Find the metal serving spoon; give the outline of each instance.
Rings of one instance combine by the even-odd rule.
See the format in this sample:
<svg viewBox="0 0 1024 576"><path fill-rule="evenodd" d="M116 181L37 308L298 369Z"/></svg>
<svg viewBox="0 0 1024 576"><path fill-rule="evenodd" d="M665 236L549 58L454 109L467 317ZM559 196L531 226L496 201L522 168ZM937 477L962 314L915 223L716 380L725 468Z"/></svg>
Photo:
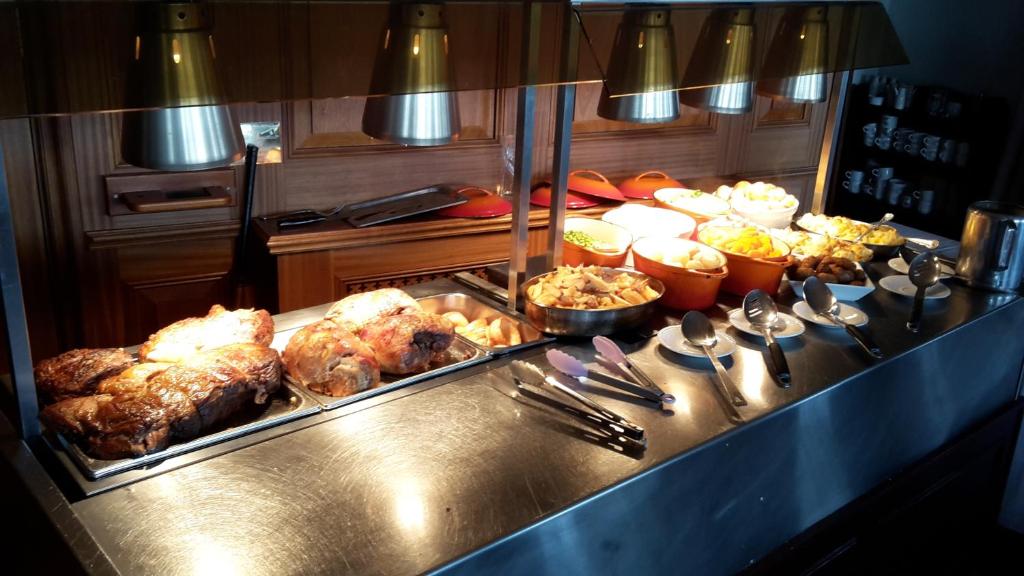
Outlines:
<svg viewBox="0 0 1024 576"><path fill-rule="evenodd" d="M919 331L925 296L928 289L937 283L941 272L941 266L937 257L931 252L923 252L914 258L909 265L908 275L910 280L917 288L915 295L911 318L905 327L912 332Z"/></svg>
<svg viewBox="0 0 1024 576"><path fill-rule="evenodd" d="M853 240L853 242L859 242L862 238L866 236L884 224L890 221L894 218L894 213L885 213L881 219L876 222L872 224L862 233Z"/></svg>
<svg viewBox="0 0 1024 576"><path fill-rule="evenodd" d="M857 327L842 320L838 315L840 308L838 301L830 289L814 275L804 280L803 287L804 297L811 309L816 313L828 319L838 326L842 326L851 337L866 351L875 358L884 358L883 354L879 347L875 344L868 334Z"/></svg>
<svg viewBox="0 0 1024 576"><path fill-rule="evenodd" d="M787 389L790 385L791 377L787 361L781 346L772 335L772 331L778 321L778 311L774 302L768 294L759 289L754 289L746 295L743 302L744 315L751 325L762 333L768 346L770 362L770 368L780 386Z"/></svg>
<svg viewBox="0 0 1024 576"><path fill-rule="evenodd" d="M715 369L717 377L717 389L725 401L730 418L737 419L743 419L733 406L747 406L747 401L739 392L726 371L712 350L717 343L717 337L710 321L703 313L696 311L690 311L685 314L682 320L682 331L686 339L694 346L702 349L711 362Z"/></svg>

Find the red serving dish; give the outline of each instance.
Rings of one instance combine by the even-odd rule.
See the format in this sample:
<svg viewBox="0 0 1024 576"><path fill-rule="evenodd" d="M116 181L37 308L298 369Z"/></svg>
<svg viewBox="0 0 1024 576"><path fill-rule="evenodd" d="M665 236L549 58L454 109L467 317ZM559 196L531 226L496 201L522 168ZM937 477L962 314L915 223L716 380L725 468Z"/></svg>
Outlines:
<svg viewBox="0 0 1024 576"><path fill-rule="evenodd" d="M568 180L568 188L570 191L601 199L623 202L627 199L617 187L612 184L609 180L599 173L591 170L578 170L570 173Z"/></svg>
<svg viewBox="0 0 1024 576"><path fill-rule="evenodd" d="M624 180L618 187L624 197L636 199L653 199L655 191L664 188L684 188L683 184L664 173L659 171L649 171Z"/></svg>
<svg viewBox="0 0 1024 576"><path fill-rule="evenodd" d="M513 209L511 203L490 191L477 187L465 187L456 191L469 199L466 203L442 209L437 213L442 216L461 218L485 218L503 216L511 213Z"/></svg>
<svg viewBox="0 0 1024 576"><path fill-rule="evenodd" d="M531 204L548 208L551 204L551 184L548 182L543 182L535 186L531 196ZM592 207L601 203L589 197L573 193L572 191L568 191L566 201L567 208L576 209Z"/></svg>

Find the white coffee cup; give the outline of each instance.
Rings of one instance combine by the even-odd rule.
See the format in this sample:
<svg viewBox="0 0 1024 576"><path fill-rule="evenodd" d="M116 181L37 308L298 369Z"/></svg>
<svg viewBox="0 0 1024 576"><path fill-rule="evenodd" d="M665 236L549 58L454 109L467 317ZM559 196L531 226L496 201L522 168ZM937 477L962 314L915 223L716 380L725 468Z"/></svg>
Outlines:
<svg viewBox="0 0 1024 576"><path fill-rule="evenodd" d="M927 214L931 212L934 204L935 192L934 190L924 190L915 192L915 195L918 199L917 211L922 214Z"/></svg>
<svg viewBox="0 0 1024 576"><path fill-rule="evenodd" d="M929 161L935 161L938 156L938 152L937 148L928 148L926 149L922 149L920 152L921 157Z"/></svg>
<svg viewBox="0 0 1024 576"><path fill-rule="evenodd" d="M933 148L938 146L941 140L939 136L930 135L926 135L922 140L923 145L928 148Z"/></svg>
<svg viewBox="0 0 1024 576"><path fill-rule="evenodd" d="M890 205L898 205L901 197L905 191L907 185L906 181L899 179L893 179L888 182L887 200Z"/></svg>
<svg viewBox="0 0 1024 576"><path fill-rule="evenodd" d="M875 138L874 143L882 150L889 150L892 145L892 137L887 135L883 135Z"/></svg>
<svg viewBox="0 0 1024 576"><path fill-rule="evenodd" d="M877 123L870 123L861 128L864 133L864 145L868 147L874 146L874 142L877 135L877 131L878 127Z"/></svg>
<svg viewBox="0 0 1024 576"><path fill-rule="evenodd" d="M879 167L871 170L871 174L876 177L876 179L880 181L887 180L892 178L894 174L894 167Z"/></svg>
<svg viewBox="0 0 1024 576"><path fill-rule="evenodd" d="M898 121L898 117L893 115L883 115L881 118L880 126L882 133L890 136L897 127Z"/></svg>
<svg viewBox="0 0 1024 576"><path fill-rule="evenodd" d="M898 110L903 110L909 108L911 97L913 93L913 87L909 85L903 85L898 87L897 86L894 97L893 107Z"/></svg>
<svg viewBox="0 0 1024 576"><path fill-rule="evenodd" d="M946 164L950 163L955 159L956 149L955 147L950 147L948 148L944 146L938 155L941 162Z"/></svg>
<svg viewBox="0 0 1024 576"><path fill-rule="evenodd" d="M859 170L851 170L844 173L847 179L842 184L842 186L851 192L856 193L860 192L865 176L864 172Z"/></svg>

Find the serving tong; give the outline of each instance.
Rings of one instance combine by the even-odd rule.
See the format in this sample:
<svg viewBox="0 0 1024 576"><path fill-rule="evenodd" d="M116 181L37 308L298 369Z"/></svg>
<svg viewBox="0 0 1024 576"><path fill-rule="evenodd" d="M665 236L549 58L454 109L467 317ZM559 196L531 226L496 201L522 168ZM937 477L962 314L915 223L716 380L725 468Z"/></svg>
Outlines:
<svg viewBox="0 0 1024 576"><path fill-rule="evenodd" d="M642 449L646 446L644 429L629 420L566 386L557 380L545 374L543 370L532 363L516 360L509 365L518 389L526 395L547 405L558 409L601 433L605 438L616 442L627 448ZM574 401L577 405L570 404L550 396L544 391L554 391Z"/></svg>
<svg viewBox="0 0 1024 576"><path fill-rule="evenodd" d="M595 383L606 384L639 398L661 404L670 404L675 402L675 398L661 390L651 380L652 387L636 383L599 372L590 371L583 362L571 355L556 349L546 351L546 357L554 369L586 386ZM601 357L625 371L631 373L623 362L617 362L615 358L609 358L608 354L615 356L614 352L606 347L606 343L598 344L595 337L595 346L602 352ZM612 347L624 356L615 344L608 340Z"/></svg>

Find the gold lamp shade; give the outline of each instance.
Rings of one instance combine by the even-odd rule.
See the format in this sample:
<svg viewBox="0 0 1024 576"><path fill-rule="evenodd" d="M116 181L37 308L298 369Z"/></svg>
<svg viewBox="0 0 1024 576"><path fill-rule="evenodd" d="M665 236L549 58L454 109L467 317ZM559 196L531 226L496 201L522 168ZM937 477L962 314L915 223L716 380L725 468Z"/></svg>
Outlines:
<svg viewBox="0 0 1024 576"><path fill-rule="evenodd" d="M212 34L212 18L206 5L201 3L151 3L140 6L139 34L135 37L127 80L126 104L130 108L144 109L124 113L122 123L122 157L135 166L163 170L196 170L225 165L242 158L244 147L240 127L234 120L218 79L214 63L216 54Z"/></svg>
<svg viewBox="0 0 1024 576"><path fill-rule="evenodd" d="M451 143L458 139L461 126L456 94L450 91L452 86L452 73L450 68L448 35L444 15L444 5L440 3L392 3L390 11L389 24L382 36L381 47L375 62L371 90L373 94L385 94L367 98L362 121L362 131L372 137L410 146L430 146Z"/></svg>
<svg viewBox="0 0 1024 576"><path fill-rule="evenodd" d="M771 43L757 88L758 93L769 97L786 99L796 102L824 102L827 94L827 76L828 26L825 6L791 8L786 11Z"/></svg>
<svg viewBox="0 0 1024 576"><path fill-rule="evenodd" d="M679 118L678 96L674 92L677 87L676 58L674 33L668 10L648 7L628 7L618 27L609 62L606 82L598 106L598 115L607 119L643 124L669 122Z"/></svg>
<svg viewBox="0 0 1024 576"><path fill-rule="evenodd" d="M739 9L718 9L712 12L705 21L685 73L683 83L684 88L680 93L680 101L689 106L723 114L741 114L751 111L753 103L752 63L754 42L754 28L751 8Z"/></svg>

